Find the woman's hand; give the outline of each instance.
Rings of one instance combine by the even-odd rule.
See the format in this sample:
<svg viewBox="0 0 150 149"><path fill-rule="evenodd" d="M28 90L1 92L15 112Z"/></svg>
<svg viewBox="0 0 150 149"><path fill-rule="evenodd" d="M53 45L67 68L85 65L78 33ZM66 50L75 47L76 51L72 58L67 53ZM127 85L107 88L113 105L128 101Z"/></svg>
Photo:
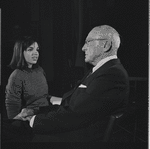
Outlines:
<svg viewBox="0 0 150 149"><path fill-rule="evenodd" d="M12 119L24 120L23 121L29 120L25 118L27 118L27 117L35 115L34 114L34 110L33 109L29 109L25 108L23 109L22 109L20 113Z"/></svg>
<svg viewBox="0 0 150 149"><path fill-rule="evenodd" d="M23 109L22 110L20 114L22 118L23 116L24 118L28 116L33 116L34 114L34 110L32 109L25 108Z"/></svg>

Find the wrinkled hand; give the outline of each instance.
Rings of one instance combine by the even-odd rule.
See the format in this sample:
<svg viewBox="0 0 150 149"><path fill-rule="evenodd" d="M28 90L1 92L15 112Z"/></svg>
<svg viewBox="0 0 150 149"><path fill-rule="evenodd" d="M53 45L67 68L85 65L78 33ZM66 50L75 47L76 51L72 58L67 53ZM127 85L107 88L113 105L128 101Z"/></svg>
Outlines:
<svg viewBox="0 0 150 149"><path fill-rule="evenodd" d="M20 116L25 118L26 117L35 115L34 114L34 110L33 109L29 109L26 108L22 109L22 110L20 114Z"/></svg>
<svg viewBox="0 0 150 149"><path fill-rule="evenodd" d="M18 115L13 118L13 119L17 119L25 121L30 119L29 118L31 119L31 116L35 115L34 114L34 110L33 109L29 109L26 108L22 109L22 110Z"/></svg>

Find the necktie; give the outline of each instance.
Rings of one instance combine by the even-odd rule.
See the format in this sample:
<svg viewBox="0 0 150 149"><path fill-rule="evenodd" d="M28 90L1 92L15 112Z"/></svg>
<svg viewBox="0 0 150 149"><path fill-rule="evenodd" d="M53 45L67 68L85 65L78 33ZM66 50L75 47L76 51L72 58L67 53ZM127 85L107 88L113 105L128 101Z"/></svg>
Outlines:
<svg viewBox="0 0 150 149"><path fill-rule="evenodd" d="M86 78L88 78L92 73L91 69Z"/></svg>

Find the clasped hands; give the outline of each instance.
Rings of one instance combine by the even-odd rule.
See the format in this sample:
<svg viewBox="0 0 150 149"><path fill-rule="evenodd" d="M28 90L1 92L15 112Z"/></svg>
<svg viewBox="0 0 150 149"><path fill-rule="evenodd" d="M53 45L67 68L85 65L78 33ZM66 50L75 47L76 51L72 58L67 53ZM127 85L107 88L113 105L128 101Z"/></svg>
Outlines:
<svg viewBox="0 0 150 149"><path fill-rule="evenodd" d="M12 119L16 119L26 121L27 121L28 119L29 123L34 114L34 110L33 109L23 108L19 114Z"/></svg>

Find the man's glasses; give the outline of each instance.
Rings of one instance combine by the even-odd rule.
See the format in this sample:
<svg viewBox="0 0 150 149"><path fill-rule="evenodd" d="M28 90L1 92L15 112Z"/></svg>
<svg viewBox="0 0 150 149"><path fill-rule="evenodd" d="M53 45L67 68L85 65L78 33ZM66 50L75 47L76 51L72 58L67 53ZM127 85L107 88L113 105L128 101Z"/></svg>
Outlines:
<svg viewBox="0 0 150 149"><path fill-rule="evenodd" d="M86 39L85 44L89 45L91 42L99 40L103 41L104 40L108 40L106 39L90 39L92 40L87 40Z"/></svg>

